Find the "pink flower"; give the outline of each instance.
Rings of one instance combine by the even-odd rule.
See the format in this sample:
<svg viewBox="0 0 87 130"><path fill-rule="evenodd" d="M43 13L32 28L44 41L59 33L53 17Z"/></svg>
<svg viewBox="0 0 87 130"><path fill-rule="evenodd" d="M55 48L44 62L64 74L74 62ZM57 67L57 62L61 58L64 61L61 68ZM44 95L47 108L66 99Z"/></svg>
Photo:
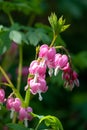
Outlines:
<svg viewBox="0 0 87 130"><path fill-rule="evenodd" d="M19 98L15 98L11 97L12 98L8 98L6 106L8 110L14 109L17 113L20 109L21 103L21 102Z"/></svg>
<svg viewBox="0 0 87 130"><path fill-rule="evenodd" d="M17 112L19 112L21 104L21 102L19 98L15 98L15 99L12 105L13 109Z"/></svg>
<svg viewBox="0 0 87 130"><path fill-rule="evenodd" d="M29 83L31 93L33 94L37 94L38 92L39 96L39 100L43 100L42 99L41 93L43 93L47 91L48 87L46 86L46 82L44 78L40 77L37 77L37 79L36 83L34 79L29 80L28 85Z"/></svg>
<svg viewBox="0 0 87 130"><path fill-rule="evenodd" d="M14 111L19 112L21 106L21 102L19 98L15 98L11 97L7 99L7 101L6 106L8 110L11 110L10 116L11 120L14 116Z"/></svg>
<svg viewBox="0 0 87 130"><path fill-rule="evenodd" d="M25 65L22 69L22 76L25 77L28 75L28 67L26 66Z"/></svg>
<svg viewBox="0 0 87 130"><path fill-rule="evenodd" d="M51 77L53 73L53 69L55 66L54 61L56 53L56 49L53 47L49 47L49 46L45 44L40 47L39 57L44 59L45 60L45 64L48 66L49 70L49 72L48 72Z"/></svg>
<svg viewBox="0 0 87 130"><path fill-rule="evenodd" d="M4 89L1 89L0 87L0 103L3 103L5 98L5 93Z"/></svg>
<svg viewBox="0 0 87 130"><path fill-rule="evenodd" d="M52 48L49 48L47 57L48 61L53 62L55 57L56 51L54 47L50 47Z"/></svg>
<svg viewBox="0 0 87 130"><path fill-rule="evenodd" d="M58 53L55 55L55 74L56 76L59 70L60 68L60 70L64 70L68 68L69 66L68 59L67 55L62 55Z"/></svg>
<svg viewBox="0 0 87 130"><path fill-rule="evenodd" d="M33 117L32 116L30 113L32 112L32 108L31 107L25 108L21 107L19 113L19 120L24 121L26 127L28 127L28 122L26 121L31 120L32 120Z"/></svg>
<svg viewBox="0 0 87 130"><path fill-rule="evenodd" d="M39 56L40 58L44 57L47 58L48 53L48 49L49 49L48 45L45 44L41 46L40 49Z"/></svg>
<svg viewBox="0 0 87 130"><path fill-rule="evenodd" d="M70 66L66 71L65 69L62 75L62 78L65 80L65 84L64 82L65 87L68 87L72 90L76 84L77 87L79 87L79 84L78 75L75 71L74 72Z"/></svg>
<svg viewBox="0 0 87 130"><path fill-rule="evenodd" d="M15 53L13 54L17 53L17 51L18 45L14 42L11 43L10 53L12 54Z"/></svg>
<svg viewBox="0 0 87 130"><path fill-rule="evenodd" d="M53 62L55 57L56 51L57 50L53 47L47 47L49 46L45 44L40 47L39 57L42 58L43 58L48 62ZM47 63L47 64L48 64L49 63Z"/></svg>
<svg viewBox="0 0 87 130"><path fill-rule="evenodd" d="M29 69L29 73L32 74L37 74L41 76L44 76L46 72L46 66L47 65L43 64L43 60L41 61L35 60L31 62Z"/></svg>
<svg viewBox="0 0 87 130"><path fill-rule="evenodd" d="M14 100L14 99L15 98L11 97L7 99L6 106L9 111L12 107L12 104Z"/></svg>
<svg viewBox="0 0 87 130"><path fill-rule="evenodd" d="M23 77L27 77L28 73L28 67L26 66L25 65L22 69L22 75ZM16 74L18 75L18 67L16 70Z"/></svg>

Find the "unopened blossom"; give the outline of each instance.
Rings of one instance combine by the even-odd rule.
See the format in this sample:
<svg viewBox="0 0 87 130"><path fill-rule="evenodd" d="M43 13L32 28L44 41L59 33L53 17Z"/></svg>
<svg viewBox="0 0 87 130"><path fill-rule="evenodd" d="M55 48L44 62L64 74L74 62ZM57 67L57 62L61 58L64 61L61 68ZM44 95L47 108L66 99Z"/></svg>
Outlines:
<svg viewBox="0 0 87 130"><path fill-rule="evenodd" d="M39 100L43 100L42 99L41 93L45 93L47 91L48 87L47 87L45 79L41 77L38 77L36 83L34 79L32 79L30 80L29 78L28 83L29 84L31 93L35 95L36 94L38 93L39 95Z"/></svg>
<svg viewBox="0 0 87 130"><path fill-rule="evenodd" d="M5 93L4 89L0 88L0 103L3 103L5 99Z"/></svg>
<svg viewBox="0 0 87 130"><path fill-rule="evenodd" d="M55 56L55 74L56 76L59 70L64 70L68 68L69 66L68 59L67 55L62 55L59 53L58 52Z"/></svg>
<svg viewBox="0 0 87 130"><path fill-rule="evenodd" d="M31 107L25 108L21 107L19 113L19 120L24 121L25 126L28 127L28 119L29 121L32 120L33 117L32 116L30 113L33 111Z"/></svg>
<svg viewBox="0 0 87 130"><path fill-rule="evenodd" d="M65 87L68 87L72 90L76 84L77 87L79 87L79 84L78 75L75 71L74 72L70 66L68 69L64 71L62 76L64 81L66 81L64 83Z"/></svg>

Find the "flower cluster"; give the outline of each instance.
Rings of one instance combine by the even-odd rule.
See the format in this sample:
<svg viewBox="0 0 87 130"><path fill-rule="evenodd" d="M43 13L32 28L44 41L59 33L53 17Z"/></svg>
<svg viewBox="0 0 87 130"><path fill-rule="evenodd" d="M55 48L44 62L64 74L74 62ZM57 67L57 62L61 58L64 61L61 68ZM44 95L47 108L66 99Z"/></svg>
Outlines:
<svg viewBox="0 0 87 130"><path fill-rule="evenodd" d="M42 99L41 93L43 93L47 91L48 87L46 84L46 72L47 68L49 69L48 74L49 72L50 77L54 74L56 76L58 74L59 70L62 70L63 74L63 80L65 80L65 83L64 83L67 88L67 85L71 87L72 89L74 86L74 84L78 86L79 86L78 76L76 72L72 70L71 65L70 67L68 56L64 54L56 53L56 49L53 47L49 47L49 46L45 44L40 47L37 60L32 61L30 65L29 70L28 85L30 88L31 93L35 95L36 94L38 93L39 95L39 100L43 100Z"/></svg>
<svg viewBox="0 0 87 130"><path fill-rule="evenodd" d="M28 120L31 120L33 118L31 114L29 114L33 111L31 107L27 107L27 108L22 107L22 106L21 102L19 98L15 98L11 96L12 97L7 97L9 98L5 99L5 93L4 89L0 88L0 104L1 104L5 103L6 105L7 110L10 110L11 111L10 116L10 117L12 120L14 116L14 112L18 113L18 118L20 121L24 121L26 128L28 125Z"/></svg>
<svg viewBox="0 0 87 130"><path fill-rule="evenodd" d="M27 81L27 85L25 89L26 91L28 87L30 91L33 95L34 95L38 93L39 94L39 98L40 102L42 100L42 96L41 93L45 93L48 89L47 83L46 82L46 78L47 70L50 77L53 75L57 76L58 73L61 69L62 73L62 78L64 81L64 85L65 87L69 87L72 90L75 85L78 86L79 86L78 74L72 69L70 60L68 56L69 55L57 53L55 47L49 47L48 45L44 44L39 49L38 55L37 59L32 61L29 67L29 69L26 67L25 66L22 70L22 75L27 76L29 72L28 80ZM23 106L20 99L16 97L14 98L11 94L6 100L5 96L5 92L4 89L0 88L0 104L6 103L6 108L11 111L11 113L10 117L13 118L14 116L14 112L18 113L18 118L20 121L24 121L26 128L28 125L28 120L31 120L32 118L32 114L31 116L32 111L33 111L31 107L23 107ZM2 81L5 82L7 82L7 80L3 77L2 76ZM8 75L9 78L12 78L10 77L12 76ZM28 70L30 71L27 71Z"/></svg>

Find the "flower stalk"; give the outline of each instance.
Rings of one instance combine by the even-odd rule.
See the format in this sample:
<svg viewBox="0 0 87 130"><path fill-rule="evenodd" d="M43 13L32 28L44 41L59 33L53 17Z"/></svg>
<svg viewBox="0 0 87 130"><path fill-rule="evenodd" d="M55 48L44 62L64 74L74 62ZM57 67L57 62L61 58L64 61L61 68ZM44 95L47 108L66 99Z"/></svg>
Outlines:
<svg viewBox="0 0 87 130"><path fill-rule="evenodd" d="M22 96L20 94L11 81L6 73L0 65L0 70L3 75L9 84L8 86L11 88L16 97L20 98L22 105L23 106L25 106Z"/></svg>
<svg viewBox="0 0 87 130"><path fill-rule="evenodd" d="M22 49L22 45L19 45L19 61L18 72L17 85L17 90L20 91L21 82L22 76L22 65L23 59L22 61L23 54Z"/></svg>

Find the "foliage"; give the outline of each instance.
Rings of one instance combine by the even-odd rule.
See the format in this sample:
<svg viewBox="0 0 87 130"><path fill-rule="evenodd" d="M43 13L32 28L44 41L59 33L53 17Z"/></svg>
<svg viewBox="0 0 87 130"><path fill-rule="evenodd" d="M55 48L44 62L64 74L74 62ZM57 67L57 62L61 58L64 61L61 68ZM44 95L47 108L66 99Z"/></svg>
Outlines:
<svg viewBox="0 0 87 130"><path fill-rule="evenodd" d="M14 0L10 1L6 0L0 0L0 25L1 23L0 30L0 64L8 74L9 71L12 77L12 81L17 87L17 81L16 83L17 76L15 71L18 69L18 48L16 48L16 51L11 51L12 41L17 42L17 46L22 45L23 53L23 66L25 65L29 66L29 64L34 58L35 51L35 47L43 44L44 43L50 44L53 38L53 33L55 32L59 33L60 29L62 33L62 30L68 26L63 25L64 21L63 15L67 19L66 24L71 23L70 29L67 29L65 33L58 34L58 36L55 41L55 45L60 46L62 45L67 48L72 55L73 66L75 67L79 73L80 83L80 89L75 89L72 93L67 90L66 92L64 88L62 88L63 84L63 80L61 78L61 71L58 75L58 77L53 76L51 80L47 74L47 81L49 86L49 91L45 94L43 94L44 101L42 102L37 101L37 96L31 96L31 101L30 105L33 107L35 112L39 114L43 113L45 115L51 114L59 118L62 122L64 129L71 130L75 129L80 130L87 129L87 114L86 110L87 108L86 93L87 89L86 84L87 62L87 56L86 49L87 51L86 37L87 25L86 27L87 19L86 15L87 7L87 1L71 0L65 0L67 1L61 0L54 0L54 2L42 0ZM29 128L26 128L22 125L18 124L8 123L12 121L11 120L7 111L3 105L3 110L0 111L0 129L4 129L3 126L7 123L10 129L28 129L32 130L32 126L36 127L36 121L38 125L39 118L29 123ZM55 18L55 25L50 21L52 28L48 26L47 15L49 15L50 11L57 12L51 14L56 17L57 13L58 17L63 14L58 23L58 19L59 18ZM26 84L26 78L22 77L21 91L20 92L24 98L25 93L24 91L24 87ZM0 85L0 86L6 89L6 96L8 96L11 90L6 86L4 86L9 84ZM39 127L39 129L49 128L43 122L45 121L40 121L42 122ZM62 53L65 51L60 49L57 51ZM46 121L48 126L50 124L48 119ZM61 20L63 26L59 28L59 23L61 26ZM0 72L0 81L2 76ZM57 31L55 29L57 25ZM51 124L53 120L50 120ZM38 23L38 21L41 22L42 23ZM44 119L45 117L41 118ZM2 117L7 117L5 118Z"/></svg>

